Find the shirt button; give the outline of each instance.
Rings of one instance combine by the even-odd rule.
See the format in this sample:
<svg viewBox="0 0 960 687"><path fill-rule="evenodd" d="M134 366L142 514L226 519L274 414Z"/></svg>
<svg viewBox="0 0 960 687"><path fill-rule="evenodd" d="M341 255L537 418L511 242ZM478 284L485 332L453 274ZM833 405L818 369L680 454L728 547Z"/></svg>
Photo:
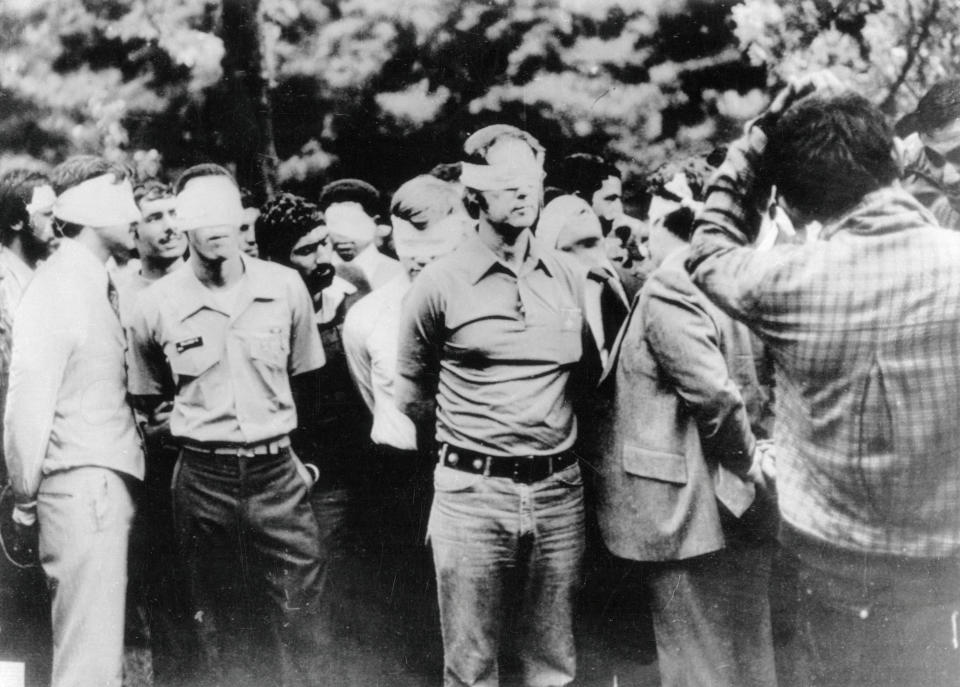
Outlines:
<svg viewBox="0 0 960 687"><path fill-rule="evenodd" d="M869 617L870 613L868 608L863 608L859 611L859 615L858 613L860 619L865 620Z"/></svg>

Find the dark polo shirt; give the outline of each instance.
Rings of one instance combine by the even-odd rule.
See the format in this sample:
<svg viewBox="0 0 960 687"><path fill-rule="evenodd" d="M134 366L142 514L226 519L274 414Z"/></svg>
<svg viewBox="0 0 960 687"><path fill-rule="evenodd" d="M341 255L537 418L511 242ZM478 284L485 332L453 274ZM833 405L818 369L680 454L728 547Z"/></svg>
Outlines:
<svg viewBox="0 0 960 687"><path fill-rule="evenodd" d="M586 271L559 252L544 249L531 239L529 252L517 275L475 235L449 255L428 266L415 281L405 299L401 321L397 374L397 406L416 419L436 402L436 434L438 441L495 456L542 455L570 449L576 438L576 422L567 389L571 372L583 356L585 336L589 337L583 314Z"/></svg>

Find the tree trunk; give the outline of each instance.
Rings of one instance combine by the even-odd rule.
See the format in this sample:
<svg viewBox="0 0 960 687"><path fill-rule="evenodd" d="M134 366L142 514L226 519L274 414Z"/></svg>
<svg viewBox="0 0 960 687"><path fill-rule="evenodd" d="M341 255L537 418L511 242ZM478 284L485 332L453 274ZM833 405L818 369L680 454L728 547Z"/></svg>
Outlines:
<svg viewBox="0 0 960 687"><path fill-rule="evenodd" d="M266 66L263 18L259 0L222 0L221 35L226 51L223 59L224 77L231 100L232 120L225 144L232 151L236 166L238 184L252 192L258 204L274 195L277 176L277 156L275 147L269 77Z"/></svg>

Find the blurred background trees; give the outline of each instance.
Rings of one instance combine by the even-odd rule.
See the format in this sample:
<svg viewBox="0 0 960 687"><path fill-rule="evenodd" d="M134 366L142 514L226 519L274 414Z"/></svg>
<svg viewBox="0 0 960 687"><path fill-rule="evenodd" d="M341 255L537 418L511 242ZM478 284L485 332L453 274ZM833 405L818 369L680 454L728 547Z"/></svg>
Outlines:
<svg viewBox="0 0 960 687"><path fill-rule="evenodd" d="M491 121L518 124L542 139L552 160L574 151L597 152L615 158L630 179L675 155L706 151L734 136L745 120L760 112L777 86L794 74L828 66L894 118L910 109L933 81L960 73L960 0L266 0L3 0L0 15L0 166L53 164L74 152L96 152L131 160L136 151L158 150L170 171L206 159L233 165L241 182L264 197L280 186L314 197L326 179L358 175L387 190L438 163L456 160L464 137Z"/></svg>

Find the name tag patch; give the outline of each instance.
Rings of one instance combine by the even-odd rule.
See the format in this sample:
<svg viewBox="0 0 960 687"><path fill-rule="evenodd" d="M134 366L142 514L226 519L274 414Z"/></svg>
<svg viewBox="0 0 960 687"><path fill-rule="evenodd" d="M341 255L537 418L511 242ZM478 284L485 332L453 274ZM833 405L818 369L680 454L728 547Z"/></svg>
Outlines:
<svg viewBox="0 0 960 687"><path fill-rule="evenodd" d="M203 338L198 336L199 337L194 337L180 341L175 343L176 350L179 355L186 351L203 345Z"/></svg>

